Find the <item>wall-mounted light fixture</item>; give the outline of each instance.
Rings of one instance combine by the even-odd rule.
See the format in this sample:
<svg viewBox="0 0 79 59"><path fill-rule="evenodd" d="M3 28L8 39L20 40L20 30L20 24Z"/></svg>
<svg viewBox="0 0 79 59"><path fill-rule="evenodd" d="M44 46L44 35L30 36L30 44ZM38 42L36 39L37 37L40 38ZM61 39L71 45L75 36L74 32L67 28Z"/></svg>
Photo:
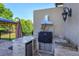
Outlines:
<svg viewBox="0 0 79 59"><path fill-rule="evenodd" d="M63 20L66 21L67 17L71 17L72 15L72 9L67 7L64 7L63 10L62 17L63 15Z"/></svg>

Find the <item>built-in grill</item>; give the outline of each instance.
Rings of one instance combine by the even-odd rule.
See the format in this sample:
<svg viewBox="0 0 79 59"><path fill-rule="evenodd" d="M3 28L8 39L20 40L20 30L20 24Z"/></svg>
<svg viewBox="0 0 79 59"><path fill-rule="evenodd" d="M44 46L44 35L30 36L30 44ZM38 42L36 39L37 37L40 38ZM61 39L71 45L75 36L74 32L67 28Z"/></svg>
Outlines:
<svg viewBox="0 0 79 59"><path fill-rule="evenodd" d="M53 37L53 33L48 31L40 31L38 35L38 39L39 47L39 52L48 53L46 54L50 53L48 54L53 54L52 43Z"/></svg>
<svg viewBox="0 0 79 59"><path fill-rule="evenodd" d="M38 40L39 42L46 43L52 43L53 36L52 32L42 31L40 33L39 31Z"/></svg>
<svg viewBox="0 0 79 59"><path fill-rule="evenodd" d="M41 30L38 34L38 44L39 42L38 46L39 45L38 49L39 47L39 52L49 53L52 54L53 53L53 49L52 45L53 41L52 42L53 38L53 31L52 30L54 29L51 30L50 26L53 26L53 24L51 20L50 22L49 15L45 15L45 19L42 20L41 25Z"/></svg>

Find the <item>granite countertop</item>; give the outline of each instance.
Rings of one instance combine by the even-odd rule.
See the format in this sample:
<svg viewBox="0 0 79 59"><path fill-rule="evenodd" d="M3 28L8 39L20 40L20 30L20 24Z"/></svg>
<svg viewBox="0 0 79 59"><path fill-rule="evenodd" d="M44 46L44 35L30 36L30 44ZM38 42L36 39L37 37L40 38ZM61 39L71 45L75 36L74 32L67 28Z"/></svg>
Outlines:
<svg viewBox="0 0 79 59"><path fill-rule="evenodd" d="M28 37L23 37L23 43L28 43L30 41L34 40L34 37L32 36L26 36Z"/></svg>
<svg viewBox="0 0 79 59"><path fill-rule="evenodd" d="M20 43L27 43L35 39L34 38L33 36L24 36L24 37L13 40L13 42Z"/></svg>

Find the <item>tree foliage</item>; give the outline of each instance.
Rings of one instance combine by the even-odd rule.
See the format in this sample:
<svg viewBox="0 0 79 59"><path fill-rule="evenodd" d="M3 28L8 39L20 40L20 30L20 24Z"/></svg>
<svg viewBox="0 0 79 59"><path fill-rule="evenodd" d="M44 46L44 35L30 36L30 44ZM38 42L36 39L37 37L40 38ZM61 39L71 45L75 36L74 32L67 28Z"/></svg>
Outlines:
<svg viewBox="0 0 79 59"><path fill-rule="evenodd" d="M5 18L11 20L12 20L13 15L12 11L4 6L4 4L0 3L0 17Z"/></svg>
<svg viewBox="0 0 79 59"><path fill-rule="evenodd" d="M33 28L32 22L29 20L21 19L21 21L22 31L23 35L28 35L32 34Z"/></svg>

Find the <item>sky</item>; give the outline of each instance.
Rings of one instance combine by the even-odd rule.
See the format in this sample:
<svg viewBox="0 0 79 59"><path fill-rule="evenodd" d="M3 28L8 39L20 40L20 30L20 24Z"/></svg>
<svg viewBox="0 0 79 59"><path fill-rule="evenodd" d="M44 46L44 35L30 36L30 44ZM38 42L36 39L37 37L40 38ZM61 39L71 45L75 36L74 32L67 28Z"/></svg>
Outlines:
<svg viewBox="0 0 79 59"><path fill-rule="evenodd" d="M6 3L4 4L6 8L8 8L13 12L13 16L14 18L17 17L27 19L29 19L33 21L33 10L36 10L50 8L54 8L55 7L54 3Z"/></svg>

